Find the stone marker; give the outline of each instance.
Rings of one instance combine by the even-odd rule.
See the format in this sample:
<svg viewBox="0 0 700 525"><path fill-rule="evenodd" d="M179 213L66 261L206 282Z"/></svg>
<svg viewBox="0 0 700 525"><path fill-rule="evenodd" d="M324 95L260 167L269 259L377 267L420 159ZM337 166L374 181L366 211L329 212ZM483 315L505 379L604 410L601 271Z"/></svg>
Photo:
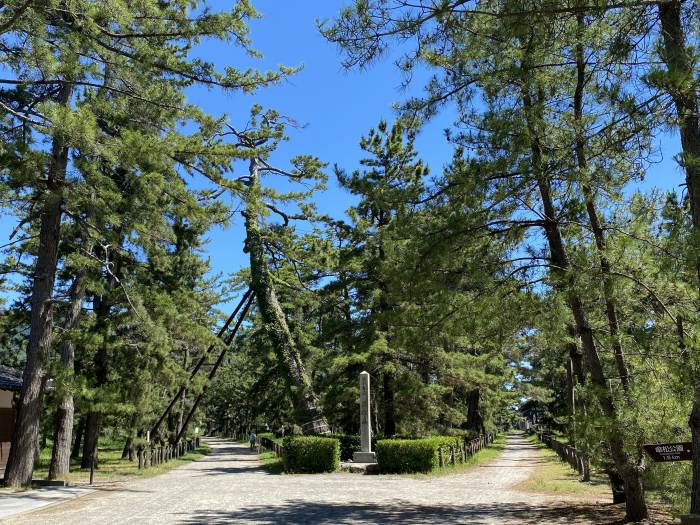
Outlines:
<svg viewBox="0 0 700 525"><path fill-rule="evenodd" d="M368 372L364 371L359 374L360 398L360 427L361 451L353 453L353 461L359 463L376 463L376 455L371 449L371 434L372 436L370 417L370 376Z"/></svg>

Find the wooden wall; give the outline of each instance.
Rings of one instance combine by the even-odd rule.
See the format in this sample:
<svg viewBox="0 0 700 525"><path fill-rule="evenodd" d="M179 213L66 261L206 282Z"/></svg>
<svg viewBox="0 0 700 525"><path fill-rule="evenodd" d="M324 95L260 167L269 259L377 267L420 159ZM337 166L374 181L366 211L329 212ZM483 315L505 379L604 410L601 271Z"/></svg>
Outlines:
<svg viewBox="0 0 700 525"><path fill-rule="evenodd" d="M9 453L12 436L14 430L15 418L15 408L0 408L0 478L4 471Z"/></svg>

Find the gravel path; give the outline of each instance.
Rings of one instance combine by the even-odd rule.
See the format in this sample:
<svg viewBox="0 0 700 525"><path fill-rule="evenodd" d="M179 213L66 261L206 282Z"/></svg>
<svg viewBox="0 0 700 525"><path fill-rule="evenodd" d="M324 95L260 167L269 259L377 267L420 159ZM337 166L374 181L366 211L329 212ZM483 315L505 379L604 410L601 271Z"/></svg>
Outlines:
<svg viewBox="0 0 700 525"><path fill-rule="evenodd" d="M272 475L261 469L255 455L242 445L222 440L208 440L213 452L204 458L155 478L132 481L113 491L99 491L71 502L8 520L7 524L94 524L227 523L344 524L348 523L421 524L467 523L472 524L516 524L561 523L572 524L611 523L608 505L565 504L560 498L519 492L512 486L528 478L540 458L537 449L520 436L512 435L503 453L497 460L471 469L464 474L418 478L395 476L376 476L340 473L321 475Z"/></svg>

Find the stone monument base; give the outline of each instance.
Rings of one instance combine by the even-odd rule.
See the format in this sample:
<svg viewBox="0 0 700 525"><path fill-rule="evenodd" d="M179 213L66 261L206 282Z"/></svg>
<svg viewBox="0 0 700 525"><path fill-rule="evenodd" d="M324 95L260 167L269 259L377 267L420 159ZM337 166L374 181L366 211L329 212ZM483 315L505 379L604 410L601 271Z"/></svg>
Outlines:
<svg viewBox="0 0 700 525"><path fill-rule="evenodd" d="M376 463L376 454L373 452L354 452L353 457L353 462L358 463Z"/></svg>

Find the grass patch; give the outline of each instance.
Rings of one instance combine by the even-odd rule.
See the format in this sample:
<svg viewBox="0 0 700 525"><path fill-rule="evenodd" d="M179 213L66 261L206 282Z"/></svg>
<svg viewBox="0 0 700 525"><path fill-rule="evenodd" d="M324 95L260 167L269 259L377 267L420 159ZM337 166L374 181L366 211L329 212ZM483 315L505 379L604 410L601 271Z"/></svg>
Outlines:
<svg viewBox="0 0 700 525"><path fill-rule="evenodd" d="M592 470L590 483L580 481L579 474L566 463L561 460L555 452L544 445L535 435L526 437L529 441L538 447L540 454L534 473L526 480L517 485L517 489L522 491L556 495L571 495L583 497L587 499L610 499L611 495L607 477L602 473Z"/></svg>
<svg viewBox="0 0 700 525"><path fill-rule="evenodd" d="M284 465L282 459L276 456L274 452L266 451L262 451L259 455L259 459L265 469L271 474L278 475L284 473Z"/></svg>
<svg viewBox="0 0 700 525"><path fill-rule="evenodd" d="M200 458L209 453L211 449L203 443L199 448L189 452L179 458L175 458L165 463L139 470L137 461L131 461L121 458L123 444L108 444L99 448L99 468L94 471L94 484L107 484L119 481L125 481L132 478L156 476ZM85 485L89 484L90 469L80 469L80 460L71 460L71 470L63 479L72 485ZM51 455L51 448L47 447L41 453L33 475L34 479L47 479L48 471Z"/></svg>
<svg viewBox="0 0 700 525"><path fill-rule="evenodd" d="M498 436L489 446L479 451L475 454L469 457L465 463L458 463L454 465L448 465L442 468L436 468L427 473L421 473L411 474L411 477L418 479L423 479L431 477L438 477L450 475L459 474L469 470L475 466L498 458L502 453L506 445L506 440L505 436Z"/></svg>

